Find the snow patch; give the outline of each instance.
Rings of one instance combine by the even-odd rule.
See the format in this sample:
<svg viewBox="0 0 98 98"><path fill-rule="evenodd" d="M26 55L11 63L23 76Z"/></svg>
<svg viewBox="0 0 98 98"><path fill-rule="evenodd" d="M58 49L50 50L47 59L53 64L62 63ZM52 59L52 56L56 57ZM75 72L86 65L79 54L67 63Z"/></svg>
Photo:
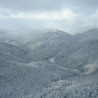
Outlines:
<svg viewBox="0 0 98 98"><path fill-rule="evenodd" d="M37 42L39 43L34 43L29 45L29 48L32 50L38 47L42 44L44 43L42 42Z"/></svg>
<svg viewBox="0 0 98 98"><path fill-rule="evenodd" d="M85 69L88 71L84 74L90 74L96 71L97 69L97 68L96 64L89 64L85 66Z"/></svg>
<svg viewBox="0 0 98 98"><path fill-rule="evenodd" d="M55 62L54 57L52 58L50 58L49 61L53 63Z"/></svg>

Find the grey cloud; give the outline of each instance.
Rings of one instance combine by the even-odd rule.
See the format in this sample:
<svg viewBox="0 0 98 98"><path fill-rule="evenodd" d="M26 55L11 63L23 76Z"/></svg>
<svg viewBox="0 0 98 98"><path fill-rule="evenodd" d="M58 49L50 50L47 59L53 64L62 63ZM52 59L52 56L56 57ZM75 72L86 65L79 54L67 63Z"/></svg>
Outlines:
<svg viewBox="0 0 98 98"><path fill-rule="evenodd" d="M35 27L43 28L47 28L51 27L59 29L59 28L65 30L66 32L66 30L70 32L77 32L81 29L89 27L91 28L92 27L98 26L98 15L96 15L96 10L98 9L97 4L98 6L98 0L0 0L0 28L5 27L11 28L15 27L16 28L21 27L25 28L26 27L37 28ZM62 16L60 11L62 11L62 9L69 9L73 12L72 13L76 15L74 19L70 19L67 21L61 20L63 19L58 20L58 18L62 17L61 18L66 16L65 13L67 12L63 12L64 15ZM27 16L35 17L37 16L41 18L35 18L34 19ZM56 18L56 16L58 16L56 21L54 18L54 13ZM44 20L44 24L42 19L43 17L45 18L46 17L46 20ZM71 16L72 16L72 14L70 15L69 11L68 13L68 17ZM32 12L37 12L37 14L32 14ZM47 18L47 13L48 11L50 16L48 16ZM47 20L47 19L51 16L50 20ZM19 14L20 11L23 14ZM11 17L9 18L7 20L7 17ZM93 15L95 16L92 16ZM52 19L54 20L51 20Z"/></svg>
<svg viewBox="0 0 98 98"><path fill-rule="evenodd" d="M7 0L9 1L4 0L0 0L0 7L12 10L21 11L27 11L42 10L51 10L49 11L53 10L57 10L63 7L67 8L71 8L77 11L78 13L79 11L83 12L88 13L86 12L91 12L97 8L98 0Z"/></svg>

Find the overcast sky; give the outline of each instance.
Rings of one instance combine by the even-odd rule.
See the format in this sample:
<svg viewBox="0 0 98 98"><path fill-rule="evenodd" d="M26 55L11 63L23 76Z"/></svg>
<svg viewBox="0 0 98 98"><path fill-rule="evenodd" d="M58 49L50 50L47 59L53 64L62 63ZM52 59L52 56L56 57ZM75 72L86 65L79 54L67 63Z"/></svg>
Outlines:
<svg viewBox="0 0 98 98"><path fill-rule="evenodd" d="M31 28L38 29L36 28L45 29L59 29L64 30L70 33L76 33L80 32L85 29L96 27L98 26L98 0L0 0L0 28Z"/></svg>

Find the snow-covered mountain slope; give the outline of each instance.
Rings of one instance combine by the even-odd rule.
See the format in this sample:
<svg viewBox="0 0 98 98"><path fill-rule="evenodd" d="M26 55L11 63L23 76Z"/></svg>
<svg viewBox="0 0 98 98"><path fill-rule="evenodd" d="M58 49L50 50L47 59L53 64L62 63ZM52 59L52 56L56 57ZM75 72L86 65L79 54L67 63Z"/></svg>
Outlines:
<svg viewBox="0 0 98 98"><path fill-rule="evenodd" d="M50 61L51 63L51 58L53 62L59 65L64 66L68 68L76 68L80 70L81 71L83 71L84 67L85 66L89 64L92 64L97 62L98 58L98 40L93 40L81 41L75 40L67 42L62 37L62 41L59 40L55 45L55 43L51 43L51 40L48 42L52 44L49 44L45 42L44 42L39 45L38 45L30 51L29 56L32 59L30 60L38 61L36 60L45 61ZM56 40L57 39L52 40L55 42ZM73 36L72 39L74 39ZM59 37L57 38L59 39Z"/></svg>
<svg viewBox="0 0 98 98"><path fill-rule="evenodd" d="M97 62L98 58L98 51L97 53L98 49L98 40L93 40L91 41L85 41L77 43L76 50L72 52L72 55L71 53L68 57L67 55L66 62L66 66L69 65L67 66L76 67L81 67L85 65L91 64ZM71 49L73 50L73 46ZM74 47L74 44L73 45Z"/></svg>
<svg viewBox="0 0 98 98"><path fill-rule="evenodd" d="M1 44L0 42L0 98L80 98L98 98L98 78L97 80L98 72L98 40L96 39L84 40L80 40L74 37L78 35L71 35L65 32L58 30L54 31L50 31L46 33L41 34L40 36L36 37L36 41L31 35L30 40L28 35L25 41L25 37L23 41L17 40L22 37L19 37L16 41L8 38L7 43L5 39ZM21 43L14 45L13 46L13 42L17 43L17 41ZM88 36L87 33L86 36ZM1 37L2 33L0 36Z"/></svg>
<svg viewBox="0 0 98 98"><path fill-rule="evenodd" d="M61 80L54 82L50 83L50 85L46 86L48 87L43 88L43 90L35 95L34 97L30 96L30 98L80 98L78 97L83 98L98 98L98 79L96 78L98 75L98 71L97 71L92 74L86 75L82 75L74 77L72 77L66 80Z"/></svg>
<svg viewBox="0 0 98 98"><path fill-rule="evenodd" d="M69 41L73 40L72 37L73 36L63 31L57 30L55 31L51 31L53 32L49 31L45 33L40 34L37 38L36 36L36 39L30 40L25 43L25 46L32 50L32 49L36 49L36 48L41 46L42 47L55 47L62 44L66 42L67 43L69 43Z"/></svg>
<svg viewBox="0 0 98 98"><path fill-rule="evenodd" d="M56 54L58 54L56 53L62 50L63 52L64 50L69 44L69 43L74 42L76 41L73 39L73 36L65 32L61 31L57 31L55 32L48 32L43 34L36 43L28 43L30 44L26 46L31 50L29 57L30 56L32 60L39 60L37 59L42 60L46 60L51 58Z"/></svg>
<svg viewBox="0 0 98 98"><path fill-rule="evenodd" d="M69 82L64 80L60 80L60 81L53 83L42 91L42 92L38 94L33 98L80 98L78 97L83 98L98 98L98 84L94 83L95 84L89 84L79 85L72 83ZM32 98L34 97L29 97Z"/></svg>
<svg viewBox="0 0 98 98"><path fill-rule="evenodd" d="M0 67L0 86L1 84L0 89L0 98L21 98L21 97L23 98L24 96L28 96L33 94L34 96L38 91L42 91L40 90L45 87L49 84L55 81L57 81L63 79L68 79L68 78L80 75L80 72L78 71L77 70L64 68L57 65L50 63L44 62L40 61L42 62L34 62L26 64L22 63L21 64L19 63L10 62L9 66L4 64L4 66Z"/></svg>
<svg viewBox="0 0 98 98"><path fill-rule="evenodd" d="M25 51L22 49L18 47L17 47L14 45L9 44L5 43L0 43L0 60L4 60L2 61L6 60L11 61L23 62L27 62L27 60L26 55L27 55L26 51Z"/></svg>
<svg viewBox="0 0 98 98"><path fill-rule="evenodd" d="M83 33L77 34L76 33L75 38L81 41L86 40L94 40L98 39L98 28L94 28L92 29L91 29Z"/></svg>

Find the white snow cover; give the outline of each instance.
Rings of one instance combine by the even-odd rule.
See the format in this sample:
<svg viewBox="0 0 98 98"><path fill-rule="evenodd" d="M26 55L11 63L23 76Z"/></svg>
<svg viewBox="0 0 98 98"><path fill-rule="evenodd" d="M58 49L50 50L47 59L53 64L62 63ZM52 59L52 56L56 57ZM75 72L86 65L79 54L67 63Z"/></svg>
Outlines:
<svg viewBox="0 0 98 98"><path fill-rule="evenodd" d="M88 71L84 74L90 74L96 71L97 69L97 65L95 64L89 64L85 66L85 69Z"/></svg>
<svg viewBox="0 0 98 98"><path fill-rule="evenodd" d="M50 58L49 61L53 63L55 62L54 56L53 58Z"/></svg>

